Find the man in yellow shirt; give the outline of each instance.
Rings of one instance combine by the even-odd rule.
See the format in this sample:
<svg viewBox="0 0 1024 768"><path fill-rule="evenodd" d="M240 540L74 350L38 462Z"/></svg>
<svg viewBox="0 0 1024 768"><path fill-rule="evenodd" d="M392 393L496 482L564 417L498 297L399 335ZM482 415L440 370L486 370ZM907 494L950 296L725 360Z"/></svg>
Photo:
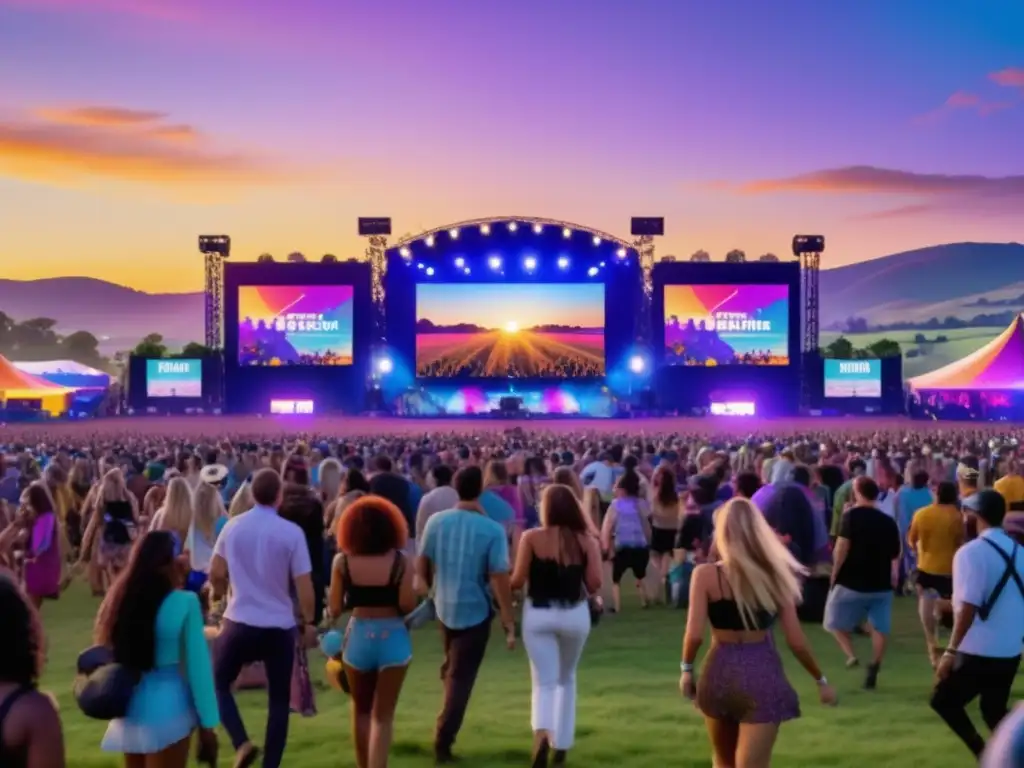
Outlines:
<svg viewBox="0 0 1024 768"><path fill-rule="evenodd" d="M935 667L941 654L936 638L940 601L947 603L952 597L952 578L954 554L964 540L964 527L961 514L957 506L958 490L955 484L943 481L937 486L935 503L922 508L914 514L907 537L908 543L917 553L917 585L919 614L925 636L931 662Z"/></svg>
<svg viewBox="0 0 1024 768"><path fill-rule="evenodd" d="M1008 511L1024 511L1024 479L1021 475L1019 466L1016 458L1012 456L1007 461L1005 475L995 482L994 488L1006 501Z"/></svg>

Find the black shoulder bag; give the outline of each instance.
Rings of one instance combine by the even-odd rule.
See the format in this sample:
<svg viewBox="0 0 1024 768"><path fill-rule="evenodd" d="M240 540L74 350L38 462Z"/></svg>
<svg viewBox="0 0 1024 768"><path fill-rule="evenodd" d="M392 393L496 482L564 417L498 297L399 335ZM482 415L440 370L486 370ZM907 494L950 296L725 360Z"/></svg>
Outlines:
<svg viewBox="0 0 1024 768"><path fill-rule="evenodd" d="M994 606L1012 577L1024 598L1024 582L1016 568L1015 560L1019 545L1015 542L1009 555L988 538L981 539L994 549L1004 561L1006 566L1003 574L990 595L978 609L977 614L982 621L986 621L989 617Z"/></svg>

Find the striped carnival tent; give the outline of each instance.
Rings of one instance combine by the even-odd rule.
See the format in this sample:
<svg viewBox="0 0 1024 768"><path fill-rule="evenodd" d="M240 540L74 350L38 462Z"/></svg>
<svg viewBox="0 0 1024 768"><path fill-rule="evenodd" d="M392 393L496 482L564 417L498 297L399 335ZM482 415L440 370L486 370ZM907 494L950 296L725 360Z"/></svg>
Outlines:
<svg viewBox="0 0 1024 768"><path fill-rule="evenodd" d="M55 384L20 370L4 357L0 356L0 400L6 405L11 400L40 400L41 409L53 415L63 414L67 409L70 397L75 392L73 388Z"/></svg>
<svg viewBox="0 0 1024 768"><path fill-rule="evenodd" d="M104 389L110 386L111 376L105 372L72 360L16 362L12 363L18 370L57 385L77 389Z"/></svg>
<svg viewBox="0 0 1024 768"><path fill-rule="evenodd" d="M1020 392L1024 391L1024 315L1018 314L1010 325L998 336L981 348L961 359L936 370L909 380L908 385L915 392L932 392L946 390Z"/></svg>

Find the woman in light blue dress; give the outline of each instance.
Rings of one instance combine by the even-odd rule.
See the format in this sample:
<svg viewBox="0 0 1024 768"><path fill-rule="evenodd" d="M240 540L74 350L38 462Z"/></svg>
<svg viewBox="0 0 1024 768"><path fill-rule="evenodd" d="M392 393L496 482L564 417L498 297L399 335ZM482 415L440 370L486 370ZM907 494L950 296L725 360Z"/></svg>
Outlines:
<svg viewBox="0 0 1024 768"><path fill-rule="evenodd" d="M100 609L95 630L96 642L111 649L115 661L138 671L141 675L125 717L111 721L101 744L105 751L124 753L126 768L142 768L155 765L184 768L188 761L192 733L198 726L202 750L208 754L217 750L215 728L220 724L209 651L203 632L203 620L198 595L183 588L190 567L176 538L170 532L154 531L138 542L128 566L115 583Z"/></svg>

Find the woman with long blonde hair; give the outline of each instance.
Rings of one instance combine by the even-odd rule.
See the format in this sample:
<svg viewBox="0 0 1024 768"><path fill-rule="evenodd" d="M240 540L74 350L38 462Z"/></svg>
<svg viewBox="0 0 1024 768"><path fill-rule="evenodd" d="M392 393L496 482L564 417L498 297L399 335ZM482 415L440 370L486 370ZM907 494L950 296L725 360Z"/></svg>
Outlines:
<svg viewBox="0 0 1024 768"><path fill-rule="evenodd" d="M104 472L101 482L93 490L87 502L89 523L84 535L80 562L90 562L90 578L94 594L102 594L127 563L139 523L138 501L129 491L122 471L117 467Z"/></svg>
<svg viewBox="0 0 1024 768"><path fill-rule="evenodd" d="M342 486L345 475L345 471L342 465L336 458L330 457L322 461L319 466L319 489L324 511L324 523L325 531L332 528L337 505L336 502L342 493Z"/></svg>
<svg viewBox="0 0 1024 768"><path fill-rule="evenodd" d="M231 500L228 510L228 518L234 518L252 509L255 505L255 500L252 493L250 483L247 479L237 490Z"/></svg>
<svg viewBox="0 0 1024 768"><path fill-rule="evenodd" d="M208 483L200 483L193 494L192 503L192 519L185 545L190 555L191 570L208 573L217 537L228 519L218 488Z"/></svg>
<svg viewBox="0 0 1024 768"><path fill-rule="evenodd" d="M683 644L680 687L683 695L695 702L704 716L714 752L714 765L768 768L781 723L800 716L798 697L785 677L780 657L771 639L771 628L778 619L791 652L816 682L822 704L835 704L836 694L823 675L809 647L796 612L806 571L794 558L751 501L737 498L726 503L715 514L714 546L720 558L719 562L699 565L692 574L687 624ZM706 655L698 684L693 665L709 622L711 627L712 646Z"/></svg>
<svg viewBox="0 0 1024 768"><path fill-rule="evenodd" d="M164 530L174 533L178 538L179 543L183 545L187 537L193 518L193 509L192 488L186 478L179 476L173 478L168 482L166 495L163 503L154 516L150 526L150 530Z"/></svg>

